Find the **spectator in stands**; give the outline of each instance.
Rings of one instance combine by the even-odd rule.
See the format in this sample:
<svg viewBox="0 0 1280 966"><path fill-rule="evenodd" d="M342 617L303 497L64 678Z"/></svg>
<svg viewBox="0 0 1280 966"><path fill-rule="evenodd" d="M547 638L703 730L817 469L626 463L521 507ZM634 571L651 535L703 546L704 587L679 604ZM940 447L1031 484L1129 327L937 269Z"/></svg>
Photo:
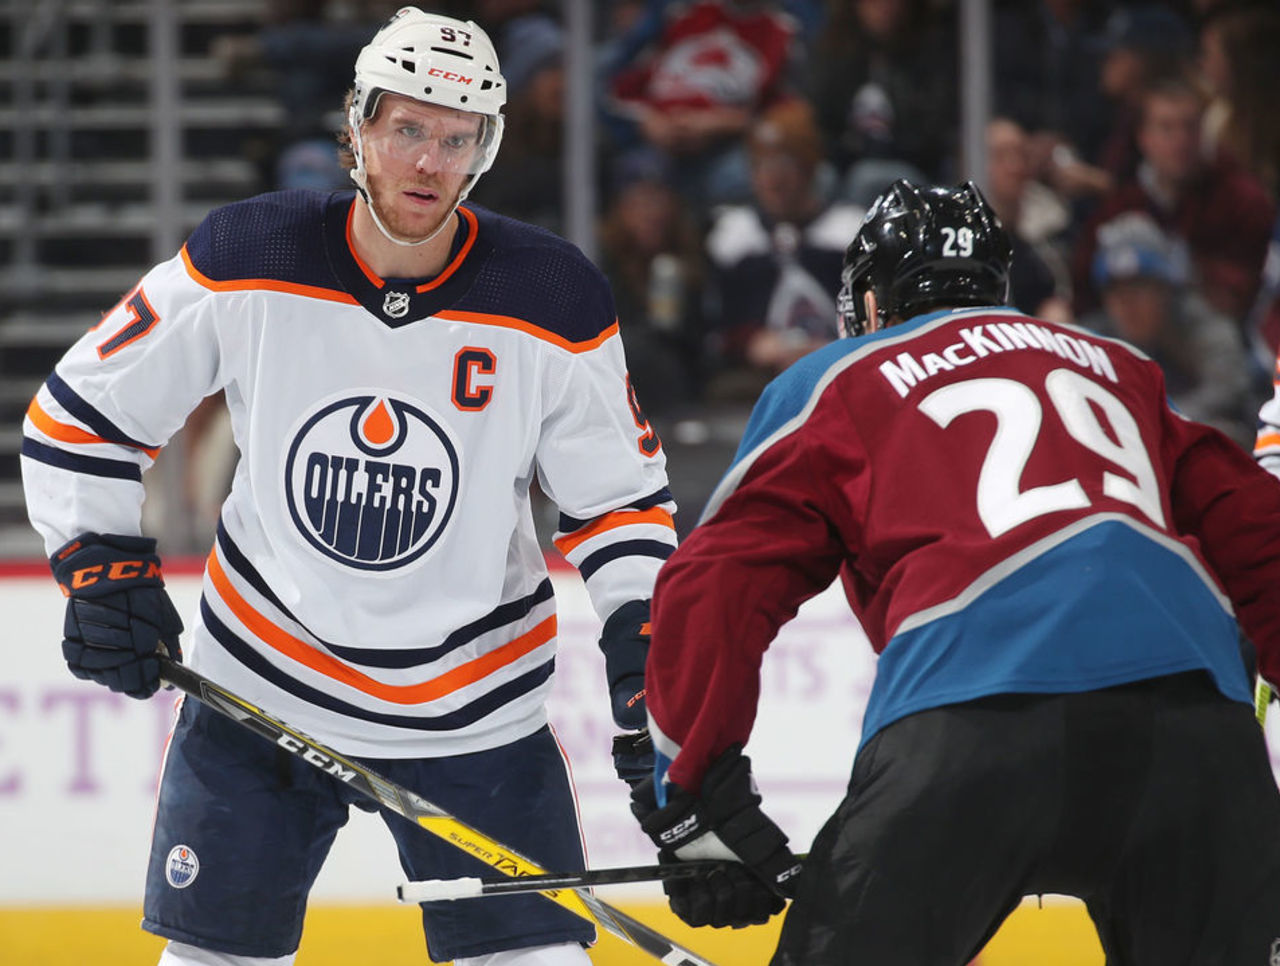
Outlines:
<svg viewBox="0 0 1280 966"><path fill-rule="evenodd" d="M1208 102L1202 124L1202 144L1205 154L1211 154L1223 147L1226 126L1231 113L1230 92L1233 82L1232 54L1227 51L1228 44L1226 24L1229 18L1216 14L1206 14L1199 23L1198 44L1198 66L1200 79L1206 90Z"/></svg>
<svg viewBox="0 0 1280 966"><path fill-rule="evenodd" d="M1268 2L1239 2L1220 3L1205 21L1202 28L1203 63L1216 62L1206 73L1207 78L1229 103L1229 113L1223 134L1227 145L1264 183L1274 196L1280 189L1280 114L1276 110L1275 98L1280 87L1280 9Z"/></svg>
<svg viewBox="0 0 1280 966"><path fill-rule="evenodd" d="M1155 81L1168 76L1185 75L1192 65L1195 51L1195 36L1183 17L1162 2L1120 7L1108 19L1104 36L1104 52L1100 75L1100 90L1111 106L1110 128L1098 154L1097 163L1117 184L1135 175L1139 160L1136 138L1143 94Z"/></svg>
<svg viewBox="0 0 1280 966"><path fill-rule="evenodd" d="M660 32L620 64L613 64L604 81L608 89L606 107L617 141L614 152L618 157L649 152L668 163L673 184L690 203L701 206L744 199L749 193L742 139L754 116L794 94L798 24L766 0L695 0L665 5Z"/></svg>
<svg viewBox="0 0 1280 966"><path fill-rule="evenodd" d="M815 47L810 88L828 153L844 181L843 196L864 207L896 178L906 177L918 182L950 179L957 132L957 80L954 36L922 0L839 0L831 5L831 17Z"/></svg>
<svg viewBox="0 0 1280 966"><path fill-rule="evenodd" d="M1085 205L1112 185L1108 175L1096 165L1096 156L1107 131L1107 112L1101 108L1098 91L1102 34L1109 5L1091 0L1029 0L1004 5L996 11L994 30L994 91L996 112L1017 121L1032 137L1032 168L1034 176L1069 198L1082 198Z"/></svg>
<svg viewBox="0 0 1280 966"><path fill-rule="evenodd" d="M1201 25L1202 70L1218 98L1217 144L1240 159L1262 182L1273 202L1280 200L1280 116L1274 104L1280 83L1280 12L1272 3L1259 2L1247 3L1231 1L1215 6ZM1261 353L1269 360L1280 348L1280 217L1274 222L1261 290L1250 311L1248 329Z"/></svg>
<svg viewBox="0 0 1280 966"><path fill-rule="evenodd" d="M713 275L711 294L716 357L726 371L717 374L716 394L741 395L752 401L766 382L793 361L836 337L834 295L838 289L844 250L860 224L864 209L844 201L827 201L819 189L825 154L811 106L797 99L772 109L752 127L748 140L753 197L750 204L724 207L715 213L706 244Z"/></svg>
<svg viewBox="0 0 1280 966"><path fill-rule="evenodd" d="M496 34L495 45L500 55L516 54L516 45L503 36L507 27L516 22L530 18L541 19L553 19L553 6L560 6L545 0L473 0L467 5L471 8L473 18L493 39Z"/></svg>
<svg viewBox="0 0 1280 966"><path fill-rule="evenodd" d="M1099 226L1126 211L1146 211L1166 231L1188 246L1193 280L1213 307L1243 325L1258 290L1275 209L1258 180L1223 152L1208 160L1202 156L1200 126L1206 102L1199 88L1188 78L1166 78L1156 82L1144 93L1137 137L1141 158L1137 174L1105 197L1078 239L1073 256L1073 289L1077 314L1096 308L1099 297L1091 282Z"/></svg>
<svg viewBox="0 0 1280 966"><path fill-rule="evenodd" d="M222 65L229 79L241 79L251 68L266 69L273 77L275 91L284 109L285 123L270 154L273 186L283 188L339 189L351 185L347 174L337 163L333 144L344 119L333 105L340 105L349 84L349 66L383 21L401 5L391 0L368 0L344 7L326 0L267 0L263 28L255 34L225 34L216 39L209 54Z"/></svg>
<svg viewBox="0 0 1280 966"><path fill-rule="evenodd" d="M1061 201L1050 189L1031 178L1029 138L1016 122L1006 118L995 118L987 125L987 152L988 200L1000 218L1010 238L1013 254L1010 272L1010 302L1022 312L1056 322L1072 321L1068 268L1061 252L1054 246L1053 236L1065 229L1070 216Z"/></svg>
<svg viewBox="0 0 1280 966"><path fill-rule="evenodd" d="M702 373L703 322L701 304L705 272L699 225L663 176L662 169L635 157L627 167L620 169L599 231L601 267L611 282L632 381L651 418L665 419L699 398Z"/></svg>
<svg viewBox="0 0 1280 966"><path fill-rule="evenodd" d="M563 175L564 100L563 31L554 20L528 15L509 22L501 35L510 54L503 56L501 43L499 53L510 92L502 149L489 175L478 183L471 196L477 203L560 233L563 229L564 208Z"/></svg>
<svg viewBox="0 0 1280 966"><path fill-rule="evenodd" d="M1187 262L1185 249L1162 231L1149 214L1127 211L1098 228L1099 243L1091 265L1094 285L1101 294L1101 308L1082 319L1083 324L1099 333L1124 339L1152 358L1163 370L1170 400L1185 416L1214 426L1248 449L1253 445L1257 400L1254 394L1246 352L1234 320L1213 309L1195 289L1187 285Z"/></svg>
<svg viewBox="0 0 1280 966"><path fill-rule="evenodd" d="M557 59L563 47L562 29L555 12L560 5L549 0L473 0L469 14L491 37L503 66L512 96L518 94L547 57L549 48L554 46ZM514 77L509 76L508 64L515 62Z"/></svg>

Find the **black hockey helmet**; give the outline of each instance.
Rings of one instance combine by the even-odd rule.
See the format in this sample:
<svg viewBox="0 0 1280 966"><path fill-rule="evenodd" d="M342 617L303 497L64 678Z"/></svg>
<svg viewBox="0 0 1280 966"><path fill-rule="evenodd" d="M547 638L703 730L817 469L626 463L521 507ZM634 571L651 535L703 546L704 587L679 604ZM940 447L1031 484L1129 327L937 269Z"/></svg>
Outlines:
<svg viewBox="0 0 1280 966"><path fill-rule="evenodd" d="M862 293L873 291L883 326L891 316L903 319L933 307L1000 305L1007 301L1011 255L1011 241L991 207L972 180L952 188L914 185L900 178L872 203L857 234L846 249L838 305L841 328L846 335L857 336L870 330Z"/></svg>

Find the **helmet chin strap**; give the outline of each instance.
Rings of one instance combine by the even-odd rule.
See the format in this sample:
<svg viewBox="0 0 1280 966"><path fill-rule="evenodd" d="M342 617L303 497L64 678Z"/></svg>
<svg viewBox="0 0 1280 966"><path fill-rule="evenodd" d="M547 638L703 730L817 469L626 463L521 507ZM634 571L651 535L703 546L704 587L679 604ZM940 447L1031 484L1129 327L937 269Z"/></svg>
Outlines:
<svg viewBox="0 0 1280 966"><path fill-rule="evenodd" d="M353 107L349 119L349 127L351 134L351 143L356 165L349 173L359 192L375 225L387 240L401 247L418 247L428 243L438 236L451 221L461 203L466 197L475 179L474 175L465 188L460 192L456 201L437 226L424 238L417 240L408 240L396 236L386 227L376 210L367 182L367 174L364 166L362 137L357 113Z"/></svg>

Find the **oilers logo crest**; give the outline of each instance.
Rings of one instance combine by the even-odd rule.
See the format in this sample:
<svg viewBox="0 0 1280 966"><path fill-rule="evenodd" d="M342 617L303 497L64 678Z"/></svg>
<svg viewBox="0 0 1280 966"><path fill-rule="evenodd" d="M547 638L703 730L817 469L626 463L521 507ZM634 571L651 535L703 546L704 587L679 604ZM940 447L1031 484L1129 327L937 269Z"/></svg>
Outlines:
<svg viewBox="0 0 1280 966"><path fill-rule="evenodd" d="M190 885L195 879L199 872L200 864L195 852L187 846L180 844L172 848L168 854L165 865L165 875L168 882L174 889L183 889Z"/></svg>
<svg viewBox="0 0 1280 966"><path fill-rule="evenodd" d="M432 417L419 402L375 394L361 394L327 401L300 422L286 456L283 476L290 517L308 544L326 557L348 567L377 572L394 571L422 558L439 538L452 513L459 489L457 448L438 419Z"/></svg>

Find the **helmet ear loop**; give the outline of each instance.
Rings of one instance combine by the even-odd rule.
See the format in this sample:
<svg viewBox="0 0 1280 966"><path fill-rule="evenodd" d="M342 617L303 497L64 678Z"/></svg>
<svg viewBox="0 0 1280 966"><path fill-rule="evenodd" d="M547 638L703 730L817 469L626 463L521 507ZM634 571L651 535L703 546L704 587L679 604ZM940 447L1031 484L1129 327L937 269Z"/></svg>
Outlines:
<svg viewBox="0 0 1280 966"><path fill-rule="evenodd" d="M482 138L485 155L484 161L469 177L467 183L460 193L458 200L459 204L467 198L480 177L490 169L496 157L502 138L504 130L504 117L500 114L495 115L482 115L485 128Z"/></svg>
<svg viewBox="0 0 1280 966"><path fill-rule="evenodd" d="M363 122L362 113L357 105L353 104L348 112L348 129L350 133L350 142L355 164L349 175L366 202L371 205L371 200L367 188L367 180L363 152L363 142L361 130Z"/></svg>
<svg viewBox="0 0 1280 966"><path fill-rule="evenodd" d="M854 322L857 328L856 335L863 335L872 331L866 310L866 306L863 297L863 290L851 288L850 295Z"/></svg>

